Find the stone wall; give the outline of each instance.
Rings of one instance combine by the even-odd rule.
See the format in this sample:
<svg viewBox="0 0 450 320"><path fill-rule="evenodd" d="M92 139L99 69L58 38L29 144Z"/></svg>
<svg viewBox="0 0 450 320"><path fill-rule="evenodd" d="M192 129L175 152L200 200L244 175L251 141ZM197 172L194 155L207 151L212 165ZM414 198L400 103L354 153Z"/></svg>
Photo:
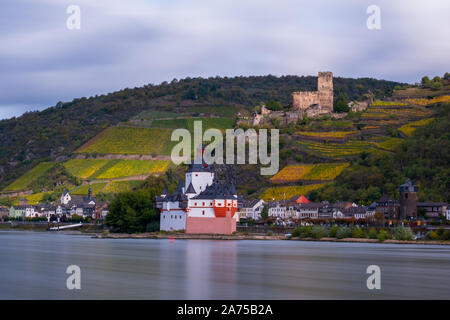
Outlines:
<svg viewBox="0 0 450 320"><path fill-rule="evenodd" d="M292 94L293 98L293 109L304 111L311 107L312 105L317 104L319 109L309 113L316 115L317 114L327 114L333 112L333 76L331 72L319 72L318 77L318 91L295 92Z"/></svg>
<svg viewBox="0 0 450 320"><path fill-rule="evenodd" d="M319 99L318 92L316 91L308 91L304 92L295 92L292 94L293 98L293 108L297 110L305 110L314 104L319 104Z"/></svg>

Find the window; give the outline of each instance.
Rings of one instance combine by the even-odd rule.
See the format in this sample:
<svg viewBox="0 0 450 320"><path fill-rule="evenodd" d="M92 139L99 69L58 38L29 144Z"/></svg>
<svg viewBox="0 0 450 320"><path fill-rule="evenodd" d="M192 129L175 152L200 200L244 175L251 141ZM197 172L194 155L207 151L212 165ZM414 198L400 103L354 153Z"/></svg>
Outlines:
<svg viewBox="0 0 450 320"><path fill-rule="evenodd" d="M202 215L205 215L205 211L203 209L202 211Z"/></svg>

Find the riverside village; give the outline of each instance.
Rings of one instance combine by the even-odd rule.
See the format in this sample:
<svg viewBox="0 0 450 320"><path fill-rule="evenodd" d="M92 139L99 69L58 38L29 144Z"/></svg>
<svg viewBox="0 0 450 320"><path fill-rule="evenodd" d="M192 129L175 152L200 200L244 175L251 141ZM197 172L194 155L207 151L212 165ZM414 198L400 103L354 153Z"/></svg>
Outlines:
<svg viewBox="0 0 450 320"><path fill-rule="evenodd" d="M175 234L192 235L282 235L288 237L320 238L324 237L349 238L377 238L381 240L395 237L408 240L425 238L438 239L437 230L443 230L441 226L450 220L450 209L447 203L431 201L421 202L417 199L419 187L412 180L406 180L403 184L397 185L398 199L384 194L367 206L352 202L342 201L319 201L309 198L307 192L275 198L270 196L249 198L237 192L239 180L230 173L224 178L217 174L215 164L209 164L203 159L204 148L200 148L201 162L188 165L184 175L173 192L169 192L166 185L162 193L151 199L159 215L158 234L167 235ZM90 185L86 195L73 194L66 188L57 201L48 201L44 203L30 204L26 197L20 198L16 204L0 207L0 219L11 224L17 224L36 221L46 224L49 230L58 230L74 228L90 224L105 229L104 221L108 218L110 201L97 201ZM324 115L332 119L341 119L345 114L333 112L333 76L331 72L319 72L317 79L317 91L293 92L290 111L273 111L263 106L250 117L241 115L236 124L257 127L273 123L285 126L307 119L315 119ZM373 96L368 93L363 100L350 102L347 107L354 112L364 112L375 105ZM407 228L409 233L405 236L395 236L394 228ZM402 105L398 102L383 102L382 106ZM329 134L332 143L340 142ZM376 126L367 126L368 130L375 130Z"/></svg>

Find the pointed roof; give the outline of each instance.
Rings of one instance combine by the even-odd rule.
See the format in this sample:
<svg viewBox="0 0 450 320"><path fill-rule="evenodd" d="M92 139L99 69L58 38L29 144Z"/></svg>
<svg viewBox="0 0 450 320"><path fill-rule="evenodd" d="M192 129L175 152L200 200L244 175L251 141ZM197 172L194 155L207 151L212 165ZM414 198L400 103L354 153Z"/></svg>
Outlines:
<svg viewBox="0 0 450 320"><path fill-rule="evenodd" d="M237 193L235 187L233 183L232 182L229 191L230 189L230 191L233 195L237 195Z"/></svg>
<svg viewBox="0 0 450 320"><path fill-rule="evenodd" d="M169 194L167 186L167 184L164 184L164 188L161 195L163 195L167 196Z"/></svg>
<svg viewBox="0 0 450 320"><path fill-rule="evenodd" d="M295 201L297 204L310 203L310 201L303 195L299 195L301 196L294 196L291 200Z"/></svg>
<svg viewBox="0 0 450 320"><path fill-rule="evenodd" d="M198 192L196 192L194 187L193 186L191 181L185 193L188 194L195 194Z"/></svg>
<svg viewBox="0 0 450 320"><path fill-rule="evenodd" d="M68 189L66 187L63 192L63 196L64 196L69 193Z"/></svg>
<svg viewBox="0 0 450 320"><path fill-rule="evenodd" d="M229 187L221 183L216 179L214 179L212 184L206 187L201 193L191 199L236 199L232 193L231 192Z"/></svg>

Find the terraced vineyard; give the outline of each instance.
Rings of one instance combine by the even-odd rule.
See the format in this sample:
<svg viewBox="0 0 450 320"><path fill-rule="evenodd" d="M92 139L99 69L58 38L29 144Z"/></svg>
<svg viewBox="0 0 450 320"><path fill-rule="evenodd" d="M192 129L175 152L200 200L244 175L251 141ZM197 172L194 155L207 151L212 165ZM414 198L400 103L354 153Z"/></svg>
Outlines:
<svg viewBox="0 0 450 320"><path fill-rule="evenodd" d="M315 184L300 186L293 186L275 187L271 187L267 189L262 193L261 197L266 201L270 201L275 200L275 201L287 199L300 195L305 195L312 191L316 190L326 185L326 183L321 184Z"/></svg>
<svg viewBox="0 0 450 320"><path fill-rule="evenodd" d="M407 136L411 136L414 131L415 131L417 127L425 126L427 125L435 119L433 118L427 118L429 119L424 119L406 124L399 128L399 131L406 135Z"/></svg>
<svg viewBox="0 0 450 320"><path fill-rule="evenodd" d="M171 134L172 130L165 129L126 127L110 127L101 133L77 150L78 153L122 154L145 154L166 155L170 155L172 148L176 143L171 141Z"/></svg>
<svg viewBox="0 0 450 320"><path fill-rule="evenodd" d="M76 177L83 179L87 179L95 174L95 173L110 161L106 159L72 159L64 163L64 166L69 173Z"/></svg>
<svg viewBox="0 0 450 320"><path fill-rule="evenodd" d="M169 165L169 161L157 160L110 160L107 165L106 165L96 172L92 177L96 179L111 179L127 177L143 175L152 174L158 174L163 172L167 169Z"/></svg>
<svg viewBox="0 0 450 320"><path fill-rule="evenodd" d="M4 189L4 191L17 191L26 189L27 186L34 181L40 177L44 174L49 170L55 166L55 163L51 162L42 162L27 172L16 180L11 184Z"/></svg>
<svg viewBox="0 0 450 320"><path fill-rule="evenodd" d="M274 176L270 179L272 183L287 183L296 182L301 180L328 181L334 180L345 168L350 165L347 163L324 163L320 164L311 164L293 165L289 165L285 167Z"/></svg>
<svg viewBox="0 0 450 320"><path fill-rule="evenodd" d="M392 151L396 149L403 141L403 139L399 138L384 138L386 139L378 140L372 140L371 142L377 147L384 150Z"/></svg>
<svg viewBox="0 0 450 320"><path fill-rule="evenodd" d="M152 174L158 174L164 172L168 167L170 162L162 160L143 160L121 159L107 160L109 159L72 159L64 163L64 165L71 174L82 179L112 179Z"/></svg>
<svg viewBox="0 0 450 320"><path fill-rule="evenodd" d="M13 201L13 205L18 205L19 198L24 198L28 200L28 204L33 205L35 205L41 202L42 202L43 196L49 193L34 193L36 194L22 196L17 198Z"/></svg>
<svg viewBox="0 0 450 320"><path fill-rule="evenodd" d="M324 158L339 159L345 159L346 157L353 156L360 154L364 152L383 152L375 148L371 142L355 140L351 140L345 143L323 143L308 141L303 141L297 142L302 150L313 155Z"/></svg>
<svg viewBox="0 0 450 320"><path fill-rule="evenodd" d="M393 101L386 101L376 100L370 105L375 106L407 106L408 104L403 102Z"/></svg>
<svg viewBox="0 0 450 320"><path fill-rule="evenodd" d="M325 139L330 138L336 138L340 139L345 138L350 135L356 134L359 132L355 131L336 131L322 132L302 131L301 131L294 133L300 136L317 138L321 138Z"/></svg>
<svg viewBox="0 0 450 320"><path fill-rule="evenodd" d="M411 104L426 106L431 105L437 103L444 102L450 102L450 95L442 95L444 96L435 97L431 99L405 99L405 101Z"/></svg>
<svg viewBox="0 0 450 320"><path fill-rule="evenodd" d="M129 181L112 181L104 190L105 193L116 193L128 191L132 190L132 189L137 187L143 182L141 181L131 180Z"/></svg>
<svg viewBox="0 0 450 320"><path fill-rule="evenodd" d="M107 184L106 182L104 182L100 183L86 184L76 187L75 189L71 190L70 191L71 194L78 195L82 195L86 196L88 194L89 186L91 186L92 190L92 194L95 195L102 191L103 189Z"/></svg>

